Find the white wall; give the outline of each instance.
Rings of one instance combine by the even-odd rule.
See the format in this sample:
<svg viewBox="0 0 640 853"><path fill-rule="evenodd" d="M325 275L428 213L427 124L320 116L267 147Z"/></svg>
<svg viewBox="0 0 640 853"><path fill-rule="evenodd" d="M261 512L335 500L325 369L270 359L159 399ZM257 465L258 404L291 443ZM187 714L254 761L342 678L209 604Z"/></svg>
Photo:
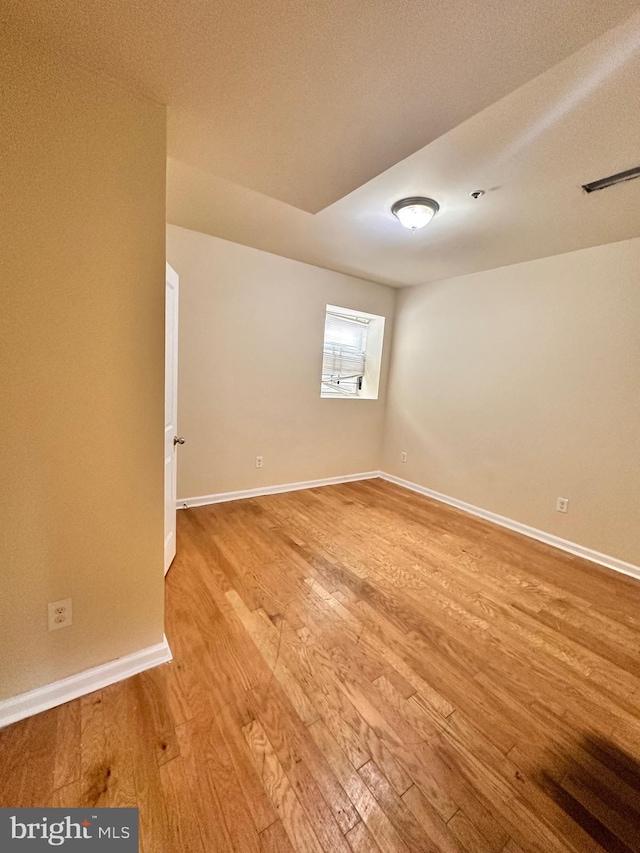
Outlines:
<svg viewBox="0 0 640 853"><path fill-rule="evenodd" d="M179 449L178 496L184 498L376 470L379 466L395 290L171 225L167 229L167 259L180 275L179 388L179 429L188 441ZM387 317L379 400L320 398L320 383L325 311L327 303ZM255 456L264 456L264 468L255 469Z"/></svg>
<svg viewBox="0 0 640 853"><path fill-rule="evenodd" d="M1 306L0 317L0 699L20 693L160 642L163 634L163 461L165 182L165 110L78 70L61 56L44 54L0 32L0 151ZM49 633L47 629L47 602L73 598L73 626Z"/></svg>
<svg viewBox="0 0 640 853"><path fill-rule="evenodd" d="M640 241L635 239L403 290L398 298L382 469L429 488L632 563L640 562ZM560 515L555 508L557 496L569 498L569 513ZM407 464L399 462L402 450L408 453Z"/></svg>

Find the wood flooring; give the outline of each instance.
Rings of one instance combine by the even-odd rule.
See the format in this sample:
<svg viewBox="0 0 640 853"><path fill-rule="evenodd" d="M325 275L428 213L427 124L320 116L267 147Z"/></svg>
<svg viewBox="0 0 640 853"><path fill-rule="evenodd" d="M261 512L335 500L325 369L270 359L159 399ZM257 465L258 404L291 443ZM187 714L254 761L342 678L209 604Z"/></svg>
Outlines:
<svg viewBox="0 0 640 853"><path fill-rule="evenodd" d="M9 727L0 733L0 806L139 806L143 853L406 853L410 851L486 853L640 851L640 583L560 552L378 479L180 511L178 556L166 579L167 634L175 661Z"/></svg>

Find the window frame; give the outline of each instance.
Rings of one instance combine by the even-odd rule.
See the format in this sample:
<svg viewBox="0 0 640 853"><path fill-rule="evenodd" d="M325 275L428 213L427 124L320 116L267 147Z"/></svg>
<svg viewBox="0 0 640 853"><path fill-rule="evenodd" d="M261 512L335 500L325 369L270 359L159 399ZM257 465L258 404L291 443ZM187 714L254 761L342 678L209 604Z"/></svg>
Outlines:
<svg viewBox="0 0 640 853"><path fill-rule="evenodd" d="M348 399L373 400L378 399L384 340L385 317L340 306L328 304L325 306L322 351L322 367L320 381L320 395L322 399ZM362 352L362 372L353 374L360 377L359 387L355 392L346 390L343 392L335 387L330 390L325 377L330 374L326 370L327 348L336 345L331 342L327 345L327 336L328 320L330 316L349 321L359 322L366 326L364 348ZM347 353L346 360L352 357L355 369L359 368L357 350L351 346L351 353Z"/></svg>

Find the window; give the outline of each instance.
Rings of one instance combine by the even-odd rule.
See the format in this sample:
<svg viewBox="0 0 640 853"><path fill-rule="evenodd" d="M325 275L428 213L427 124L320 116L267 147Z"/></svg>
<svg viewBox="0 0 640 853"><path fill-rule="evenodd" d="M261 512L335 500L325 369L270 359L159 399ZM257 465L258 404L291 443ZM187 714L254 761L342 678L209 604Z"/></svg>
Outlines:
<svg viewBox="0 0 640 853"><path fill-rule="evenodd" d="M326 305L321 390L321 397L377 399L384 326L384 318L376 315L364 314L336 306Z"/></svg>
<svg viewBox="0 0 640 853"><path fill-rule="evenodd" d="M357 395L362 389L365 369L367 336L369 321L365 318L354 317L327 311L326 316L323 355L322 382L322 392L324 396L336 396Z"/></svg>

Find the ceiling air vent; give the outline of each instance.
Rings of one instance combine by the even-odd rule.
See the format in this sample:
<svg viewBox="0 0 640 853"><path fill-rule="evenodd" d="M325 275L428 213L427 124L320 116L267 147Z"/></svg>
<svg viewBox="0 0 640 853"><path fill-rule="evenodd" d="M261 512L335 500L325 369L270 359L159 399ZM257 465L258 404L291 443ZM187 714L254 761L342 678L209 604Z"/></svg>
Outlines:
<svg viewBox="0 0 640 853"><path fill-rule="evenodd" d="M607 188L623 182L635 179L640 177L640 166L633 168L592 182L582 185L585 192L589 193Z"/></svg>

